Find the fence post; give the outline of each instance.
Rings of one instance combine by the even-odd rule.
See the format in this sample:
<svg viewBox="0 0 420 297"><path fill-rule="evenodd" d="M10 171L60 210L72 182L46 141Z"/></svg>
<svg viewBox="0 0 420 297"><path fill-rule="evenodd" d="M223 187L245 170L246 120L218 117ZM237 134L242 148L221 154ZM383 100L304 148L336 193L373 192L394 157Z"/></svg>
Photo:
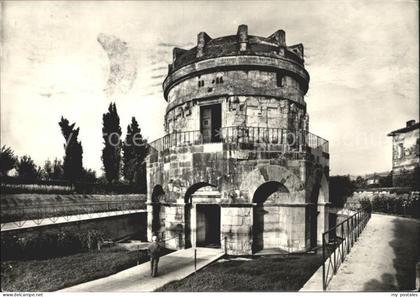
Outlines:
<svg viewBox="0 0 420 297"><path fill-rule="evenodd" d="M345 239L344 232L344 225L342 222L341 227L341 244L340 242L341 248L341 252L342 256L341 259L341 263L343 263L344 259L344 237Z"/></svg>
<svg viewBox="0 0 420 297"><path fill-rule="evenodd" d="M350 239L349 234L350 234L349 230L350 226L349 224L349 220L348 219L346 220L347 228L346 240L347 250L347 255L350 251Z"/></svg>
<svg viewBox="0 0 420 297"><path fill-rule="evenodd" d="M195 247L194 249L194 271L196 274L197 264L197 251Z"/></svg>
<svg viewBox="0 0 420 297"><path fill-rule="evenodd" d="M227 236L225 236L224 239L224 245L225 255L227 255Z"/></svg>
<svg viewBox="0 0 420 297"><path fill-rule="evenodd" d="M325 274L326 271L325 266L325 233L323 233L322 236L322 273L323 291L327 290L326 289L326 285Z"/></svg>
<svg viewBox="0 0 420 297"><path fill-rule="evenodd" d="M336 232L337 232L336 228L334 228L334 250L333 254L334 258L333 265L333 272L335 276L336 273L336 257L337 241L337 236Z"/></svg>

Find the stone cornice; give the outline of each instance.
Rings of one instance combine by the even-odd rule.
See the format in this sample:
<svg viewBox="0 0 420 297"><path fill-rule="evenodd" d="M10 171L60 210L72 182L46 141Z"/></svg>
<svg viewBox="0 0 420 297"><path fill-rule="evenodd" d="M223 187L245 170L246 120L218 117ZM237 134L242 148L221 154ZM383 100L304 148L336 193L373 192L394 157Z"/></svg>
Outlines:
<svg viewBox="0 0 420 297"><path fill-rule="evenodd" d="M278 58L262 56L252 56L243 55L239 56L224 56L213 58L203 60L186 65L178 69L166 77L165 81L163 82L164 96L166 100L170 89L181 81L190 77L204 73L227 70L238 69L270 69L274 71L284 71L297 78L303 83L303 92L306 93L308 88L309 79L309 75L302 65L299 64L294 61L284 58Z"/></svg>

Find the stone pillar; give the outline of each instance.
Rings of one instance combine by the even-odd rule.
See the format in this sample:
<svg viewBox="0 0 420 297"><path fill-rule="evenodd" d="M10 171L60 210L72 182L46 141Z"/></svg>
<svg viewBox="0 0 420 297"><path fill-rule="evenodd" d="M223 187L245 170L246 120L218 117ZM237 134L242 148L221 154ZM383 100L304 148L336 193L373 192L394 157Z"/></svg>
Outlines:
<svg viewBox="0 0 420 297"><path fill-rule="evenodd" d="M253 207L252 206L240 207L221 207L221 247L224 251L225 246L228 254L235 255L252 255L252 236L253 214Z"/></svg>
<svg viewBox="0 0 420 297"><path fill-rule="evenodd" d="M153 212L153 206L151 203L147 203L147 240L150 241L152 240L152 235L153 237L152 230Z"/></svg>
<svg viewBox="0 0 420 297"><path fill-rule="evenodd" d="M322 245L322 234L329 229L329 220L328 203L318 203L317 209L318 213L317 218L317 243L318 245Z"/></svg>
<svg viewBox="0 0 420 297"><path fill-rule="evenodd" d="M306 234L307 226L305 218L307 210L306 205L301 205L298 204L294 205L281 206L280 209L281 222L282 222L281 226L282 231L280 233L281 244L280 248L287 250L289 252L299 252L307 250ZM284 242L286 238L287 242Z"/></svg>
<svg viewBox="0 0 420 297"><path fill-rule="evenodd" d="M184 231L185 227L184 206L183 204L173 204L165 207L165 247L176 250L184 248L185 244Z"/></svg>
<svg viewBox="0 0 420 297"><path fill-rule="evenodd" d="M279 30L277 31L268 37L268 38L272 40L277 44L280 46L286 46L286 40L285 31L283 30Z"/></svg>
<svg viewBox="0 0 420 297"><path fill-rule="evenodd" d="M196 223L197 222L196 215L196 209L197 209L195 204L192 204L191 207L191 214L190 218L191 222L191 243L192 247L196 247L197 246L196 233L197 228Z"/></svg>
<svg viewBox="0 0 420 297"><path fill-rule="evenodd" d="M248 29L247 25L240 25L238 28L238 32L237 32L239 44L239 50L241 51L245 51L247 50L248 38Z"/></svg>
<svg viewBox="0 0 420 297"><path fill-rule="evenodd" d="M203 56L205 52L205 46L208 41L212 39L204 32L200 32L197 37L197 50L196 57L199 58Z"/></svg>

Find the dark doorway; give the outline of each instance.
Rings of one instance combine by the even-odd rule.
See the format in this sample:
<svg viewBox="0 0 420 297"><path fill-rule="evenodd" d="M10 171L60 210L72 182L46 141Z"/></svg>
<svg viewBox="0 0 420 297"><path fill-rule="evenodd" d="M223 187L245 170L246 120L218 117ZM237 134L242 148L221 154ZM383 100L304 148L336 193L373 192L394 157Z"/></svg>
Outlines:
<svg viewBox="0 0 420 297"><path fill-rule="evenodd" d="M165 193L163 189L160 185L156 185L153 190L152 195L152 233L155 235L159 235L161 228L164 224L162 221L164 217L162 219L161 212L162 212L161 205L160 201L164 199Z"/></svg>
<svg viewBox="0 0 420 297"><path fill-rule="evenodd" d="M318 236L317 231L318 233L318 217L319 213L317 207L318 209L318 199L320 191L320 184L316 184L313 189L311 195L311 199L312 205L310 205L309 209L310 221L309 219L310 227L310 247L312 248L316 248L317 246Z"/></svg>
<svg viewBox="0 0 420 297"><path fill-rule="evenodd" d="M196 238L197 246L205 247L220 247L220 206L216 205L196 205L196 220L197 218L196 227Z"/></svg>
<svg viewBox="0 0 420 297"><path fill-rule="evenodd" d="M268 212L264 210L264 208L262 204L258 204L258 205L254 207L253 216L253 240L252 249L254 253L263 249L264 247L264 215Z"/></svg>
<svg viewBox="0 0 420 297"><path fill-rule="evenodd" d="M317 247L317 239L318 241L317 234L317 224L319 211L318 213L317 209L317 205L312 205L310 208L310 247L313 248Z"/></svg>
<svg viewBox="0 0 420 297"><path fill-rule="evenodd" d="M221 120L221 104L213 104L215 105L202 106L200 112L200 130L203 136L203 142L205 143L216 142L220 142L221 138L220 136Z"/></svg>

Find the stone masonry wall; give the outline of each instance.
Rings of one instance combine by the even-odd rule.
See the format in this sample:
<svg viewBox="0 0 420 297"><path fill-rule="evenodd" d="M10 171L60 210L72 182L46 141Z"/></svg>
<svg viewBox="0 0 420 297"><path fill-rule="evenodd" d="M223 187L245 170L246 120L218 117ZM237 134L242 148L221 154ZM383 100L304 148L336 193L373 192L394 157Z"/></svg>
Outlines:
<svg viewBox="0 0 420 297"><path fill-rule="evenodd" d="M226 247L228 254L237 255L252 254L252 227L253 223L252 219L253 215L252 207L221 207L221 239L222 249Z"/></svg>

